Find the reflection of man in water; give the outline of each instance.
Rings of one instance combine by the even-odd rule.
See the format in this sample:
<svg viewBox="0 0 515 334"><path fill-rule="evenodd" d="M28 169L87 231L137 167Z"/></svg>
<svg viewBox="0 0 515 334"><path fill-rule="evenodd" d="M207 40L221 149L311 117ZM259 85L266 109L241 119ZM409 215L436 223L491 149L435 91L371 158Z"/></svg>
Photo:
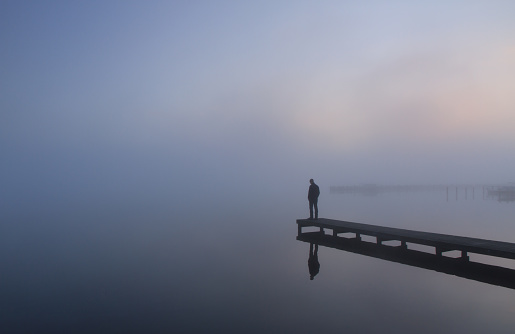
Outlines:
<svg viewBox="0 0 515 334"><path fill-rule="evenodd" d="M320 264L318 260L318 244L315 244L314 251L313 250L313 243L310 243L310 252L308 260L308 265L310 276L310 280L313 280L315 275L316 276L319 272L320 266Z"/></svg>
<svg viewBox="0 0 515 334"><path fill-rule="evenodd" d="M320 192L318 185L315 184L313 178L308 181L310 182L310 186L308 192L308 199L309 203L310 215L309 219L313 219L313 209L314 207L315 215L315 219L318 219L318 205L317 205Z"/></svg>

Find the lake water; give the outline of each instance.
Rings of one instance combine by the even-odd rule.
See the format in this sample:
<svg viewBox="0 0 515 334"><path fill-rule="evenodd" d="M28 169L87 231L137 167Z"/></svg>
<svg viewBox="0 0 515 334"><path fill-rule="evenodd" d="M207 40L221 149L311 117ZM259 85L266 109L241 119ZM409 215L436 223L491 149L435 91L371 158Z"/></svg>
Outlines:
<svg viewBox="0 0 515 334"><path fill-rule="evenodd" d="M1 227L0 333L309 333L512 333L515 326L515 290L321 246L318 252L321 272L311 281L308 269L309 244L296 240L297 232L296 219L308 217L306 196L296 194L282 199L246 198L191 202L186 201L169 205L152 202L129 205L106 203L91 207L77 205L64 208L51 207L11 212ZM325 193L320 198L320 216L364 223L496 240L515 242L515 203L462 196L446 198L445 192L417 192L389 193L372 196ZM511 260L482 259L470 258L515 268Z"/></svg>

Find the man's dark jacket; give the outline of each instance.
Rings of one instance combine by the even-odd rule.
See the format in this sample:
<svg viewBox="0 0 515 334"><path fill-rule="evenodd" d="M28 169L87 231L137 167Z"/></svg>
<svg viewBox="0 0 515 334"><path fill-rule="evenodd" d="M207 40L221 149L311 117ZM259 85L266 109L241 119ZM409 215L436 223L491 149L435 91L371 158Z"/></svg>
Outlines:
<svg viewBox="0 0 515 334"><path fill-rule="evenodd" d="M319 187L314 183L310 185L308 193L308 200L312 201L316 200L319 196L320 192Z"/></svg>

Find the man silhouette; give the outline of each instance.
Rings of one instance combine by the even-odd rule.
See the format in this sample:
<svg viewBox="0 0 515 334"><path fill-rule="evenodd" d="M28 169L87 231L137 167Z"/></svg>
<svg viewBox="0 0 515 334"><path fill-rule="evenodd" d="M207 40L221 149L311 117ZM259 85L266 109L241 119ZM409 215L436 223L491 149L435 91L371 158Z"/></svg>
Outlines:
<svg viewBox="0 0 515 334"><path fill-rule="evenodd" d="M308 199L309 203L310 215L309 219L313 219L313 207L315 212L314 218L318 220L318 205L317 205L320 192L318 185L315 184L313 178L308 181L310 182L310 186L308 192Z"/></svg>

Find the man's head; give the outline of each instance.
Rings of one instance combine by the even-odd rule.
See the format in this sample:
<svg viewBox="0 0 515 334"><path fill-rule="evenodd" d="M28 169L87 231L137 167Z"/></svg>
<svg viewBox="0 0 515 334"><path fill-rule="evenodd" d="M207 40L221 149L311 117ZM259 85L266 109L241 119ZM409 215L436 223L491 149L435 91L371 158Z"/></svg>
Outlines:
<svg viewBox="0 0 515 334"><path fill-rule="evenodd" d="M310 184L314 184L314 180L312 179L309 180Z"/></svg>

